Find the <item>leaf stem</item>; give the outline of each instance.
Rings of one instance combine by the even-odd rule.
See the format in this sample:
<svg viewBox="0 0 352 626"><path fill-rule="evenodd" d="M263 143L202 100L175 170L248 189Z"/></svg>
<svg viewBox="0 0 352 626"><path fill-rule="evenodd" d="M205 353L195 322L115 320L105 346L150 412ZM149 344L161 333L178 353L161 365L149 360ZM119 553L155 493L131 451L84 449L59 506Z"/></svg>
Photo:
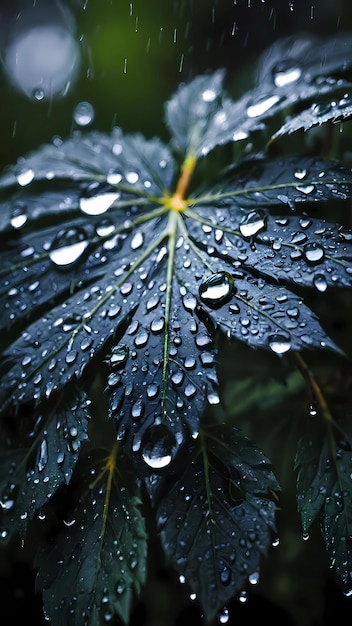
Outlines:
<svg viewBox="0 0 352 626"><path fill-rule="evenodd" d="M195 155L191 154L186 157L183 163L180 176L177 183L176 190L174 196L180 199L180 200L184 200L185 196L191 180L195 167L197 160Z"/></svg>

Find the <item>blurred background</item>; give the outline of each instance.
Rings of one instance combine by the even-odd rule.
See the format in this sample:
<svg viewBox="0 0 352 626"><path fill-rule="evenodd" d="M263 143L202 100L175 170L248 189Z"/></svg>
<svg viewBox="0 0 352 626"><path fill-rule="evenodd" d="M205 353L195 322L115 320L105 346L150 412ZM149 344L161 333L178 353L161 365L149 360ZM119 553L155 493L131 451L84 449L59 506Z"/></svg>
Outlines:
<svg viewBox="0 0 352 626"><path fill-rule="evenodd" d="M260 53L278 37L303 32L325 35L352 29L352 9L350 0L213 0L55 0L0 0L0 79L1 101L0 130L0 168L15 161L21 155L58 135L66 137L78 126L91 127L108 132L115 124L130 132L142 132L147 136L160 135L167 139L163 124L164 104L180 83L210 69L225 67L233 97L252 86L254 65Z"/></svg>
<svg viewBox="0 0 352 626"><path fill-rule="evenodd" d="M126 132L140 132L149 137L157 135L168 141L168 135L164 125L164 104L181 83L212 69L225 68L229 92L234 98L252 87L255 77L255 66L261 52L280 37L304 33L323 36L352 31L352 0L133 0L0 0L0 170L15 162L23 155L58 136L66 139L75 129L109 131L117 124ZM239 626L264 616L274 625L293 626L295 620L302 626L329 626L343 610L352 611L351 600L344 597L329 575L320 540L303 542L294 497L293 458L285 459L266 442L265 452L279 466L287 460L290 470L284 486L283 503L286 514L280 548L263 566L261 585L244 606L236 601L230 609L234 617L229 623ZM199 612L181 592L172 573L160 568L156 547L151 559L152 576L132 619L131 626L166 626L188 622L195 626L202 624ZM11 563L0 562L0 594L4 626L18 618L36 626L43 624L40 598L34 596L34 574L30 571L25 552ZM236 374L253 378L251 413L257 404L263 409L265 391L253 372L234 371L233 352L224 353L224 370L232 371L227 390L229 406L236 407ZM281 419L280 410L285 410L285 425L294 420L294 414L300 410L301 397L295 400L296 381L292 380L292 402L287 410L287 396L274 408L268 404L267 418ZM240 371L244 362L252 364L254 359L239 354ZM266 370L267 361L262 365L256 361L258 372ZM278 398L277 391L266 388L268 395ZM283 430L281 436L286 441L288 430ZM273 362L273 370L281 365Z"/></svg>

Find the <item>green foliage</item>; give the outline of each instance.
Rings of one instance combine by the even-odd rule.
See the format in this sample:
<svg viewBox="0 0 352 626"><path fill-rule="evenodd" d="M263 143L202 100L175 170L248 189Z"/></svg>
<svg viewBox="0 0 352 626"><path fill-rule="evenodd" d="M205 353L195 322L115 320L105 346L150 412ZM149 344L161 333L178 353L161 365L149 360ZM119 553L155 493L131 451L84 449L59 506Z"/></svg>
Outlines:
<svg viewBox="0 0 352 626"><path fill-rule="evenodd" d="M166 122L172 138L169 145L115 128L109 136L98 132L76 133L67 140L57 139L24 158L0 176L1 278L1 536L4 543L17 536L24 538L37 519L56 511L34 561L46 614L53 626L108 623L115 615L126 624L147 578L148 527L156 531L165 559L197 597L206 622L212 621L232 598L258 579L262 560L276 537L276 515L281 491L271 460L238 427L238 415L273 395L286 398L301 388L291 371L286 394L279 385L239 381L233 393L236 405L227 413L219 378L219 341L250 347L254 369L259 352L297 369L319 417L311 410L295 456L298 507L304 533L319 519L329 558L347 593L351 590L351 441L348 411L329 408L321 386L302 355L329 352L340 362L348 361L348 347L337 345L314 308L313 295L352 287L352 234L346 217L342 226L325 216L338 205L346 215L352 192L352 172L348 165L307 152L302 140L299 152L287 139L303 130L350 119L351 41L343 38L314 47L298 41L277 43L259 64L258 85L236 103L224 92L224 73L220 70L182 85L166 106Z"/></svg>

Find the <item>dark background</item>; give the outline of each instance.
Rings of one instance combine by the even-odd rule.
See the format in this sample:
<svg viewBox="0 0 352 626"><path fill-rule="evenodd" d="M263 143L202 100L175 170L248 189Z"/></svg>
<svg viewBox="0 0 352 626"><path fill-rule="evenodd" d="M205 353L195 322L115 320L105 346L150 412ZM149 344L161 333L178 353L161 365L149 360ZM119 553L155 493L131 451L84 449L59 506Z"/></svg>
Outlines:
<svg viewBox="0 0 352 626"><path fill-rule="evenodd" d="M90 102L96 114L90 128L108 132L116 124L128 132L140 132L149 137L158 135L167 140L167 132L163 124L164 104L180 83L208 70L225 67L232 97L236 97L251 87L255 78L255 64L261 52L280 37L302 33L325 36L341 32L352 32L352 3L348 0L145 0L65 0L0 0L0 51L2 63L0 70L0 170L18 160L23 155L56 136L67 137L78 127L73 117L74 108L81 100ZM273 558L264 562L259 587L251 591L245 605L235 599L229 607L231 616L229 623L239 626L258 619L268 620L274 626L328 626L342 616L342 611L351 612L351 599L345 598L330 573L319 538L304 543L294 500L285 501L285 493L282 506L287 506L281 544ZM17 36L45 20L62 25L77 43L77 75L64 97L57 97L48 91L40 101L15 86L6 68L8 50ZM195 626L202 624L199 610L180 589L173 574L163 568L162 559L154 555L152 559L152 575L132 618L131 626L177 626L187 621ZM0 587L1 617L3 626L19 620L38 626L45 623L42 616L40 599L34 595L34 575L30 569L29 548L0 556ZM294 476L285 487L294 487Z"/></svg>

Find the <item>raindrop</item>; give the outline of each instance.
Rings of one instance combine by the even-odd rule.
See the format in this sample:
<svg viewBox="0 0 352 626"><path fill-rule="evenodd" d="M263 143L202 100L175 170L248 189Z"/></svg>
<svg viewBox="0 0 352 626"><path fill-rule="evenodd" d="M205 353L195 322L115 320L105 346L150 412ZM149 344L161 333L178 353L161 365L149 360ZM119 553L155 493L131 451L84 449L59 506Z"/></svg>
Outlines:
<svg viewBox="0 0 352 626"><path fill-rule="evenodd" d="M247 109L247 113L248 117L253 118L257 117L265 113L270 110L273 106L279 102L280 98L278 95L273 95L268 97L266 96L260 98L253 102Z"/></svg>
<svg viewBox="0 0 352 626"><path fill-rule="evenodd" d="M143 233L139 232L138 232L136 233L135 233L131 241L131 247L134 251L135 250L142 246L144 241L144 237Z"/></svg>
<svg viewBox="0 0 352 626"><path fill-rule="evenodd" d="M208 102L213 102L216 98L216 94L215 90L208 88L209 89L205 89L202 93L202 97L203 101Z"/></svg>
<svg viewBox="0 0 352 626"><path fill-rule="evenodd" d="M272 74L274 83L276 87L282 87L293 83L299 80L302 74L302 70L301 69L294 60L282 60L275 64L272 69Z"/></svg>
<svg viewBox="0 0 352 626"><path fill-rule="evenodd" d="M311 265L315 265L320 263L324 260L325 252L323 246L317 243L313 242L305 245L303 250L306 261Z"/></svg>
<svg viewBox="0 0 352 626"><path fill-rule="evenodd" d="M159 388L158 384L152 383L147 386L147 396L149 400L152 400L156 398L159 392Z"/></svg>
<svg viewBox="0 0 352 626"><path fill-rule="evenodd" d="M203 280L199 288L199 294L202 301L209 306L213 308L219 308L230 299L235 291L234 282L232 277L228 272L222 271L223 272L218 272Z"/></svg>
<svg viewBox="0 0 352 626"><path fill-rule="evenodd" d="M120 196L119 191L106 191L102 193L99 193L99 187L95 183L91 186L89 186L85 194L80 197L79 204L81 211L85 214L95 216L100 215L106 212Z"/></svg>
<svg viewBox="0 0 352 626"><path fill-rule="evenodd" d="M132 406L131 410L131 414L133 418L138 419L142 417L144 410L144 404L141 399L138 399Z"/></svg>
<svg viewBox="0 0 352 626"><path fill-rule="evenodd" d="M49 257L54 264L61 267L67 266L78 261L88 246L88 243L85 231L81 228L75 227L72 228L61 230L55 237L49 249Z"/></svg>
<svg viewBox="0 0 352 626"><path fill-rule="evenodd" d="M71 364L76 360L77 356L77 352L74 350L70 350L67 354L65 359L66 363L70 365Z"/></svg>
<svg viewBox="0 0 352 626"><path fill-rule="evenodd" d="M33 90L33 98L39 102L40 101L44 100L45 96L45 92L43 88L37 87L39 88L37 88Z"/></svg>
<svg viewBox="0 0 352 626"><path fill-rule="evenodd" d="M131 184L135 184L139 179L139 176L137 172L131 171L126 174L126 181Z"/></svg>
<svg viewBox="0 0 352 626"><path fill-rule="evenodd" d="M127 346L125 345L121 345L113 347L111 355L109 361L109 363L112 368L118 368L125 364L129 354L129 350Z"/></svg>
<svg viewBox="0 0 352 626"><path fill-rule="evenodd" d="M309 184L304 186L300 185L301 186L296 186L296 190L307 195L314 191L315 188L313 184Z"/></svg>
<svg viewBox="0 0 352 626"><path fill-rule="evenodd" d="M220 403L220 399L219 395L215 392L213 391L207 395L207 399L210 405L216 405Z"/></svg>
<svg viewBox="0 0 352 626"><path fill-rule="evenodd" d="M25 167L21 168L17 171L16 176L17 181L20 186L25 186L29 184L33 180L35 175L33 170L29 168Z"/></svg>
<svg viewBox="0 0 352 626"><path fill-rule="evenodd" d="M122 175L117 171L112 170L107 174L107 178L106 179L108 184L113 185L115 185L121 182L122 178Z"/></svg>
<svg viewBox="0 0 352 626"><path fill-rule="evenodd" d="M220 624L227 624L230 618L230 614L228 609L225 607L224 607L221 614L220 614L218 619Z"/></svg>
<svg viewBox="0 0 352 626"><path fill-rule="evenodd" d="M239 228L241 235L246 238L250 238L256 235L260 232L265 229L266 223L265 216L257 211L253 210L248 213L241 221Z"/></svg>
<svg viewBox="0 0 352 626"><path fill-rule="evenodd" d="M86 101L83 101L78 103L74 109L73 118L77 125L82 126L87 126L92 123L95 113L92 104Z"/></svg>
<svg viewBox="0 0 352 626"><path fill-rule="evenodd" d="M45 439L43 439L41 443L39 454L39 459L37 465L39 473L43 471L47 463L48 459L48 454L47 443Z"/></svg>
<svg viewBox="0 0 352 626"><path fill-rule="evenodd" d="M22 227L27 221L28 217L26 207L23 205L19 205L14 209L10 222L12 227L18 229Z"/></svg>
<svg viewBox="0 0 352 626"><path fill-rule="evenodd" d="M252 572L254 573L250 574L248 579L250 584L255 585L258 583L259 579L259 572Z"/></svg>
<svg viewBox="0 0 352 626"><path fill-rule="evenodd" d="M138 332L134 340L134 343L137 348L141 348L145 346L147 344L149 336L148 332L143 328Z"/></svg>
<svg viewBox="0 0 352 626"><path fill-rule="evenodd" d="M177 452L178 444L172 432L167 428L164 423L152 425L146 432L142 441L142 456L146 464L153 469L161 469L169 465Z"/></svg>
<svg viewBox="0 0 352 626"><path fill-rule="evenodd" d="M297 168L294 173L294 175L297 179L301 180L306 177L307 173L307 170L303 168Z"/></svg>
<svg viewBox="0 0 352 626"><path fill-rule="evenodd" d="M328 286L328 284L326 278L323 274L315 274L313 277L313 283L316 289L320 292L325 292Z"/></svg>
<svg viewBox="0 0 352 626"><path fill-rule="evenodd" d="M291 346L291 341L290 336L286 333L282 332L278 332L270 335L268 339L269 346L272 351L278 355L281 355L285 353L290 350Z"/></svg>

